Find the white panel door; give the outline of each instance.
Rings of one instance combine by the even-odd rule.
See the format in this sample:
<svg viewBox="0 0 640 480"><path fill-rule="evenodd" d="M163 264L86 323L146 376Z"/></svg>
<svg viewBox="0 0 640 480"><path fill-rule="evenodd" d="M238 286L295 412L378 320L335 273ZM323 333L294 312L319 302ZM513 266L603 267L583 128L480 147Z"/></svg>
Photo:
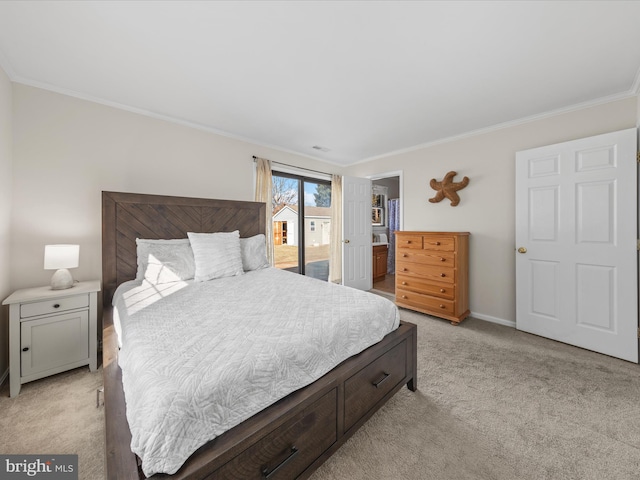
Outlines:
<svg viewBox="0 0 640 480"><path fill-rule="evenodd" d="M370 290L372 286L372 228L371 221L372 195L371 179L344 176L343 182L343 264L342 281L344 285L363 290Z"/></svg>
<svg viewBox="0 0 640 480"><path fill-rule="evenodd" d="M516 158L516 282L517 307L516 326L521 330L637 363L638 359L638 316L637 197L636 128L518 152Z"/></svg>

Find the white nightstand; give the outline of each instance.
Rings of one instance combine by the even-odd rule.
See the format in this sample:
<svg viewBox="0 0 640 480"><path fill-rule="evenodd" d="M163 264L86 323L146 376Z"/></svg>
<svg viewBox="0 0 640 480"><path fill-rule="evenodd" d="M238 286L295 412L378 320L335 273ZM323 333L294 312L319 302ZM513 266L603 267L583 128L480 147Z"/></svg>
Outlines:
<svg viewBox="0 0 640 480"><path fill-rule="evenodd" d="M95 371L97 367L97 294L100 290L100 281L77 282L72 288L64 290L52 290L50 286L17 290L3 301L2 305L10 305L9 346L10 380L10 398L18 395L22 384L84 365L89 365L90 371Z"/></svg>

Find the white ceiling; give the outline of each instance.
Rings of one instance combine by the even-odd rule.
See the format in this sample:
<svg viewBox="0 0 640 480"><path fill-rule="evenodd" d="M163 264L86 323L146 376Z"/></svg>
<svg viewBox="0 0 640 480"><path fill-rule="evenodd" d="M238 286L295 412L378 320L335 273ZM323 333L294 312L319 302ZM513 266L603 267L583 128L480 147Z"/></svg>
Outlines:
<svg viewBox="0 0 640 480"><path fill-rule="evenodd" d="M640 58L640 2L594 1L453 1L366 2L362 1L238 1L82 1L1 1L0 6L0 64L12 80L187 124L222 134L343 165L347 165L503 124L581 105L638 94ZM313 150L314 144L328 148L328 152Z"/></svg>

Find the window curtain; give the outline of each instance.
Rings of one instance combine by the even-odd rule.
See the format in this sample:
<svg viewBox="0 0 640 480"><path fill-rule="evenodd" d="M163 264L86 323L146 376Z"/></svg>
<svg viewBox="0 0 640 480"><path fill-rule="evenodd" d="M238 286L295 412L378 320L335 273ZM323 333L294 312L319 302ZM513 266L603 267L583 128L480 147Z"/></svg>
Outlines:
<svg viewBox="0 0 640 480"><path fill-rule="evenodd" d="M332 175L331 184L331 221L330 244L329 275L329 282L342 284L342 191L342 177L339 175Z"/></svg>
<svg viewBox="0 0 640 480"><path fill-rule="evenodd" d="M267 258L271 265L275 265L274 260L273 218L272 185L272 178L271 161L266 159L256 157L256 178L255 201L266 203L266 224L265 229Z"/></svg>
<svg viewBox="0 0 640 480"><path fill-rule="evenodd" d="M395 246L396 242L395 237L395 231L400 230L400 214L399 207L400 209L399 199L392 199L388 201L389 234L389 245L387 261L388 261L387 268L387 274L395 274Z"/></svg>

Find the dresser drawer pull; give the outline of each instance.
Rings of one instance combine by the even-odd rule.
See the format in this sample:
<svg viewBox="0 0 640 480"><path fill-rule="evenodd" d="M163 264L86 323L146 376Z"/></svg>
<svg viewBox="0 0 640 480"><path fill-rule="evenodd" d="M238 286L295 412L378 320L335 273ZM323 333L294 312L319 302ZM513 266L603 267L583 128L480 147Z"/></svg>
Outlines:
<svg viewBox="0 0 640 480"><path fill-rule="evenodd" d="M445 261L445 258L441 257L440 256L440 261L443 262Z"/></svg>
<svg viewBox="0 0 640 480"><path fill-rule="evenodd" d="M406 254L401 255L404 257L405 257L409 256Z"/></svg>
<svg viewBox="0 0 640 480"><path fill-rule="evenodd" d="M26 347L22 348L22 351L25 352L29 351L29 347Z"/></svg>
<svg viewBox="0 0 640 480"><path fill-rule="evenodd" d="M446 308L445 305L441 304L438 306L443 309Z"/></svg>
<svg viewBox="0 0 640 480"><path fill-rule="evenodd" d="M412 242L409 240L406 241L407 244L411 244Z"/></svg>
<svg viewBox="0 0 640 480"><path fill-rule="evenodd" d="M289 455L280 463L276 467L271 470L267 467L262 468L262 477L268 479L277 473L276 472L282 468L297 455L298 449L294 446L292 446Z"/></svg>
<svg viewBox="0 0 640 480"><path fill-rule="evenodd" d="M441 273L440 276L442 277L446 277L446 274L445 273Z"/></svg>
<svg viewBox="0 0 640 480"><path fill-rule="evenodd" d="M402 295L403 300L404 299L407 299L407 296L406 295Z"/></svg>
<svg viewBox="0 0 640 480"><path fill-rule="evenodd" d="M404 270L405 272L409 270L407 268L403 268L403 272Z"/></svg>
<svg viewBox="0 0 640 480"><path fill-rule="evenodd" d="M434 245L439 246L442 244L438 241L434 242L431 243Z"/></svg>
<svg viewBox="0 0 640 480"><path fill-rule="evenodd" d="M53 308L57 308L56 309L60 307L60 304L57 303L53 305Z"/></svg>
<svg viewBox="0 0 640 480"><path fill-rule="evenodd" d="M441 293L445 293L445 289L441 288L440 291Z"/></svg>
<svg viewBox="0 0 640 480"><path fill-rule="evenodd" d="M379 388L379 387L390 375L389 373L383 372L383 377L377 381L371 383L377 388Z"/></svg>
<svg viewBox="0 0 640 480"><path fill-rule="evenodd" d="M402 285L406 285L408 284L404 281L402 281Z"/></svg>

